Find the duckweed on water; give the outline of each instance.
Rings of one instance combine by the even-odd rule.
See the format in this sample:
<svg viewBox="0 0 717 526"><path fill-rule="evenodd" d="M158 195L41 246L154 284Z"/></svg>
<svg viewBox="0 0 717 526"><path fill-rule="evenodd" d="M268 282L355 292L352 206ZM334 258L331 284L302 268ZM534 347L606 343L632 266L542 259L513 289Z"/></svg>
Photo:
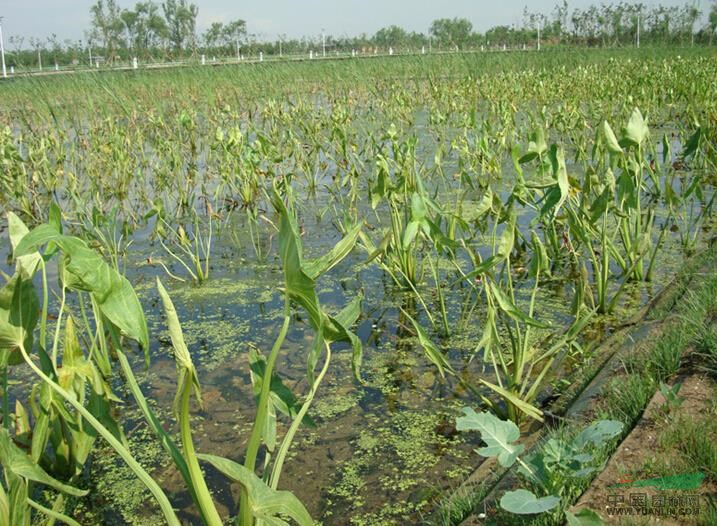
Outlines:
<svg viewBox="0 0 717 526"><path fill-rule="evenodd" d="M356 525L379 524L402 524L417 511L422 510L433 501L435 493L429 490L434 487L431 482L439 465L451 466L446 478L459 479L465 476L472 468L463 461L468 457L469 449L460 447L464 440L458 436L446 436L438 432L442 424L452 417L452 413L405 410L383 419L377 419L378 426L363 430L353 442L354 455L340 466L340 475L328 490L328 505L350 510L350 523ZM370 512L361 509L368 503L376 499L380 495L389 495L389 502L383 504L378 511ZM388 469L378 469L381 464L388 465ZM330 518L333 512L327 511L324 516ZM447 408L455 404L446 403Z"/></svg>

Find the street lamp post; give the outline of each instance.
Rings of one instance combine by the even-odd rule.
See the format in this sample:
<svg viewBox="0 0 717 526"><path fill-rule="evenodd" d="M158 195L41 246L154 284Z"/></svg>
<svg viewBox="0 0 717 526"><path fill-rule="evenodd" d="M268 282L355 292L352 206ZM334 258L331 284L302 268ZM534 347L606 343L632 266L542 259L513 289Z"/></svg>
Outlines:
<svg viewBox="0 0 717 526"><path fill-rule="evenodd" d="M5 62L4 47L2 31L2 21L3 17L0 17L0 54L2 65L2 74L3 78L7 78L6 64Z"/></svg>
<svg viewBox="0 0 717 526"><path fill-rule="evenodd" d="M323 56L325 59L326 55L326 38L325 31L322 27L322 42Z"/></svg>

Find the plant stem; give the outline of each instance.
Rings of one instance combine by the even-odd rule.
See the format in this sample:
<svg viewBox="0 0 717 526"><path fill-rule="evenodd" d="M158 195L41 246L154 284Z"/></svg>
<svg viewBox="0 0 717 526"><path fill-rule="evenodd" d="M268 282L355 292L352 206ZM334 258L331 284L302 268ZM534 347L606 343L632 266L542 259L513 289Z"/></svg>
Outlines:
<svg viewBox="0 0 717 526"><path fill-rule="evenodd" d="M202 515L204 520L208 526L221 526L222 522L212 498L203 475L194 449L191 430L191 422L189 413L191 392L193 385L192 379L193 371L185 370L185 375L191 376L185 380L181 400L181 412L179 416L180 429L180 433L185 460L187 464L192 484L195 488L197 503L202 511Z"/></svg>
<svg viewBox="0 0 717 526"><path fill-rule="evenodd" d="M1 373L0 373L2 385L3 398L2 402L3 418L3 426L5 430L9 430L10 418L9 406L8 385L8 379L7 364L3 364Z"/></svg>
<svg viewBox="0 0 717 526"><path fill-rule="evenodd" d="M322 380L328 369L331 357L330 343L325 342L326 353L326 358L324 364L311 389L305 401L300 409L286 434L275 459L270 481L271 489L277 489L284 461L295 435L303 419L306 414Z"/></svg>
<svg viewBox="0 0 717 526"><path fill-rule="evenodd" d="M262 387L257 407L257 413L247 448L245 467L253 472L255 468L256 459L260 445L268 411L271 379L278 354L288 332L290 320L290 310L288 297L285 303L285 313L283 325L268 357L262 383ZM240 503L240 509L241 525L246 526L251 526L253 519L246 489L242 487Z"/></svg>
<svg viewBox="0 0 717 526"><path fill-rule="evenodd" d="M179 521L166 495L154 480L134 458L129 450L105 427L71 394L57 384L41 371L30 358L21 342L19 349L25 361L37 376L54 391L60 395L68 403L101 435L120 456L134 473L145 485L156 499L169 526L181 526Z"/></svg>

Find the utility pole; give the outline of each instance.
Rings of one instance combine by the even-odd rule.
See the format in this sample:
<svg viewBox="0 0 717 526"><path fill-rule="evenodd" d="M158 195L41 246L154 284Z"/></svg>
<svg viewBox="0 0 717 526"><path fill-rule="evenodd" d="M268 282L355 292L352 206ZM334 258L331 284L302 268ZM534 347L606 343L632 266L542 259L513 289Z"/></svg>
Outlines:
<svg viewBox="0 0 717 526"><path fill-rule="evenodd" d="M639 50L640 46L640 14L638 11L637 18L637 23L636 42L636 46Z"/></svg>
<svg viewBox="0 0 717 526"><path fill-rule="evenodd" d="M3 78L7 78L6 64L5 62L4 47L2 31L2 21L3 17L0 17L0 53L2 65L2 74Z"/></svg>
<svg viewBox="0 0 717 526"><path fill-rule="evenodd" d="M90 67L92 67L93 62L92 55L92 44L91 40L92 39L88 40L88 44L89 60Z"/></svg>
<svg viewBox="0 0 717 526"><path fill-rule="evenodd" d="M323 56L325 59L326 55L326 40L325 29L322 28L322 40Z"/></svg>

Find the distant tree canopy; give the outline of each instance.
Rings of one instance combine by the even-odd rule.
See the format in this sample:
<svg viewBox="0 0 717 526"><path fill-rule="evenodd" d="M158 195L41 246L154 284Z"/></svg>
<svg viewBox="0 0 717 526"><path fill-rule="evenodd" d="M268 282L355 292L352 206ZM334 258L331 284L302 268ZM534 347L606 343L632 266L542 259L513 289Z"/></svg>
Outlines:
<svg viewBox="0 0 717 526"><path fill-rule="evenodd" d="M329 52L374 49L404 51L430 47L435 50L474 49L482 46L491 47L534 45L539 37L545 44L592 46L634 46L639 29L641 42L645 44L711 44L717 40L717 0L712 0L704 17L697 3L691 0L679 6L650 5L623 1L609 4L603 3L571 9L567 0L560 0L549 13L530 11L526 6L520 23L492 27L482 34L475 31L471 22L465 18L441 18L433 21L426 33L410 32L397 25L387 26L370 35L335 37L327 34L326 45ZM58 42L55 35L45 39L29 38L14 37L10 39L6 58L10 65L40 65L42 54L50 56L44 62L66 64L73 61L104 60L109 62L139 57L145 60L163 60L201 54L220 57L235 55L240 49L244 55L287 53L307 53L312 49L318 52L323 44L319 35L297 39L280 38L273 41L262 41L248 31L247 23L241 19L213 22L201 35L197 34L198 6L189 0L140 1L130 8L121 8L117 0L98 0L90 7L91 25L85 34L86 40Z"/></svg>
<svg viewBox="0 0 717 526"><path fill-rule="evenodd" d="M473 33L473 25L469 20L462 18L457 18L449 19L446 18L434 20L430 27L429 33L436 41L440 47L461 47L470 41Z"/></svg>
<svg viewBox="0 0 717 526"><path fill-rule="evenodd" d="M247 33L246 28L246 24L244 20L236 20L228 23L216 22L212 23L210 27L205 32L203 36L203 42L206 47L214 49L230 50L245 40Z"/></svg>
<svg viewBox="0 0 717 526"><path fill-rule="evenodd" d="M88 43L101 47L107 55L107 60L113 60L119 49L131 50L140 55L147 55L149 51L159 48L167 49L171 48L176 53L189 49L196 51L196 22L199 7L184 0L168 0L158 5L152 1L138 2L132 9L121 9L115 0L98 0L90 9L92 26L87 33Z"/></svg>

